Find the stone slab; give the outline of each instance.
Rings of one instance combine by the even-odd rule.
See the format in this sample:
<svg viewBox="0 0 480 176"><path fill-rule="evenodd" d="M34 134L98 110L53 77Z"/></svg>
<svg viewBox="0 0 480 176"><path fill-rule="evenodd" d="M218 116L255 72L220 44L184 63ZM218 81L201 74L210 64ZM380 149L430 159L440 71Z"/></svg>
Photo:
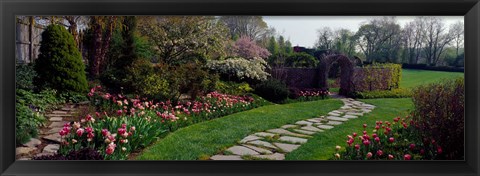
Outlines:
<svg viewBox="0 0 480 176"><path fill-rule="evenodd" d="M326 125L318 125L320 126L316 126L321 129L328 130L334 128L334 126Z"/></svg>
<svg viewBox="0 0 480 176"><path fill-rule="evenodd" d="M276 147L270 143L264 141L256 140L255 141L251 141L247 143L250 144L252 144L253 145L265 147L275 149L277 149L277 147Z"/></svg>
<svg viewBox="0 0 480 176"><path fill-rule="evenodd" d="M247 143L245 142L256 140L261 139L263 138L254 135L250 135L246 137L241 140L240 143Z"/></svg>
<svg viewBox="0 0 480 176"><path fill-rule="evenodd" d="M60 129L61 130L63 129L60 127L55 127L57 128L53 128L47 131L42 133L43 134L47 135L52 134L59 133Z"/></svg>
<svg viewBox="0 0 480 176"><path fill-rule="evenodd" d="M340 114L332 112L329 112L328 115L333 116L340 116Z"/></svg>
<svg viewBox="0 0 480 176"><path fill-rule="evenodd" d="M272 151L262 148L251 145L243 144L241 145L244 146L253 150L261 154L272 154Z"/></svg>
<svg viewBox="0 0 480 176"><path fill-rule="evenodd" d="M259 133L255 133L254 135L262 137L273 137L276 135L272 133L262 132L257 132Z"/></svg>
<svg viewBox="0 0 480 176"><path fill-rule="evenodd" d="M212 160L243 160L240 156L236 155L215 155L209 158Z"/></svg>
<svg viewBox="0 0 480 176"><path fill-rule="evenodd" d="M59 151L60 145L58 144L50 144L44 147L42 152L45 153L57 153L58 149Z"/></svg>
<svg viewBox="0 0 480 176"><path fill-rule="evenodd" d="M37 149L38 148L32 147L17 147L16 150L16 155L28 154L33 151Z"/></svg>
<svg viewBox="0 0 480 176"><path fill-rule="evenodd" d="M285 155L280 153L273 153L275 154L265 155L252 155L252 157L263 159L274 160L283 160L285 159Z"/></svg>
<svg viewBox="0 0 480 176"><path fill-rule="evenodd" d="M325 125L341 125L342 123L343 122L337 121L330 121Z"/></svg>
<svg viewBox="0 0 480 176"><path fill-rule="evenodd" d="M332 116L328 116L327 119L330 120L337 121L341 121L344 122L349 120L346 118L336 117Z"/></svg>
<svg viewBox="0 0 480 176"><path fill-rule="evenodd" d="M317 119L307 119L306 121L314 123L321 123L321 120Z"/></svg>
<svg viewBox="0 0 480 176"><path fill-rule="evenodd" d="M283 151L288 153L291 152L301 146L299 145L292 144L278 143L274 143L274 145L281 149Z"/></svg>
<svg viewBox="0 0 480 176"><path fill-rule="evenodd" d="M275 133L285 135L300 137L312 137L307 135L301 134L299 134L288 131L284 129L280 129L280 128L278 129L271 129L266 131L268 132Z"/></svg>
<svg viewBox="0 0 480 176"><path fill-rule="evenodd" d="M50 121L55 122L60 122L64 119L61 117L52 117L48 120Z"/></svg>
<svg viewBox="0 0 480 176"><path fill-rule="evenodd" d="M322 132L322 130L317 128L313 126L304 126L306 127L302 127L301 130L305 130L315 132Z"/></svg>
<svg viewBox="0 0 480 176"><path fill-rule="evenodd" d="M303 144L307 142L307 139L295 137L286 136L282 136L277 140L281 141L293 143L298 143Z"/></svg>
<svg viewBox="0 0 480 176"><path fill-rule="evenodd" d="M60 134L56 133L46 136L44 136L43 139L48 140L59 143L61 142L61 138Z"/></svg>
<svg viewBox="0 0 480 176"><path fill-rule="evenodd" d="M280 128L286 129L291 128L296 128L299 126L295 125L287 124L288 125L284 125Z"/></svg>
<svg viewBox="0 0 480 176"><path fill-rule="evenodd" d="M70 123L68 122L63 121L61 122L52 122L49 126L49 128L63 127L65 124L66 123Z"/></svg>
<svg viewBox="0 0 480 176"><path fill-rule="evenodd" d="M229 148L226 150L236 155L258 155L259 153L249 148L242 146L234 146Z"/></svg>
<svg viewBox="0 0 480 176"><path fill-rule="evenodd" d="M48 117L70 117L73 115L69 114L48 114L44 116Z"/></svg>
<svg viewBox="0 0 480 176"><path fill-rule="evenodd" d="M51 112L54 114L67 114L67 111L64 111L56 110Z"/></svg>
<svg viewBox="0 0 480 176"><path fill-rule="evenodd" d="M347 112L346 115L360 116L363 116L363 113L349 112Z"/></svg>
<svg viewBox="0 0 480 176"><path fill-rule="evenodd" d="M299 121L295 122L295 124L300 125L309 125L310 126L314 123L306 121L305 121L301 120L303 121Z"/></svg>
<svg viewBox="0 0 480 176"><path fill-rule="evenodd" d="M315 134L317 132L310 131L299 129L294 129L294 131L302 134L311 135Z"/></svg>
<svg viewBox="0 0 480 176"><path fill-rule="evenodd" d="M357 116L346 114L348 115L341 116L344 118L352 119L355 118L359 118Z"/></svg>

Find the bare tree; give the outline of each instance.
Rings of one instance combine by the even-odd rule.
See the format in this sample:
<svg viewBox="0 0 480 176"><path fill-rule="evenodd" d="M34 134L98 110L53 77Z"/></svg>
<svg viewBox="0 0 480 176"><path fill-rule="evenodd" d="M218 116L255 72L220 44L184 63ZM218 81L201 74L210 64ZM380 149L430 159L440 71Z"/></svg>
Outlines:
<svg viewBox="0 0 480 176"><path fill-rule="evenodd" d="M426 38L424 40L425 44L424 50L428 65L435 66L438 62L444 50L445 46L449 44L454 38L454 34L453 36L452 33L446 31L447 29L441 18L435 17L426 17L424 22L425 26L423 30L423 34Z"/></svg>
<svg viewBox="0 0 480 176"><path fill-rule="evenodd" d="M450 26L450 27L452 35L454 35L453 41L455 45L456 51L456 55L458 58L460 54L459 51L460 48L463 47L464 39L464 23L460 21L457 22Z"/></svg>
<svg viewBox="0 0 480 176"><path fill-rule="evenodd" d="M319 49L332 49L333 45L334 35L332 29L329 27L323 27L325 28L318 29L317 32L318 35L315 47Z"/></svg>
<svg viewBox="0 0 480 176"><path fill-rule="evenodd" d="M251 37L249 38L256 41L258 40L267 32L269 32L268 29L267 23L265 22L261 16L222 16L219 20L225 24L229 29L230 31L230 35L235 38L235 37L246 36Z"/></svg>
<svg viewBox="0 0 480 176"><path fill-rule="evenodd" d="M423 27L424 29L423 17L417 17L414 21L407 23L402 31L403 38L404 44L405 56L410 64L417 64L420 57L421 52L423 44L424 36L422 32Z"/></svg>

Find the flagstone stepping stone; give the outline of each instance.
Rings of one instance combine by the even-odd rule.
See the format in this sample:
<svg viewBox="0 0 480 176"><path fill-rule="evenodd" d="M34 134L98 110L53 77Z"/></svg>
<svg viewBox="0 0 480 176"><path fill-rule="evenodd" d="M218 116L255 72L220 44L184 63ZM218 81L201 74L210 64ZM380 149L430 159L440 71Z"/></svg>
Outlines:
<svg viewBox="0 0 480 176"><path fill-rule="evenodd" d="M255 133L254 135L262 137L274 137L275 135L275 134L264 132L257 132L259 133Z"/></svg>
<svg viewBox="0 0 480 176"><path fill-rule="evenodd" d="M273 153L275 154L265 155L252 155L252 157L263 159L274 160L283 160L285 159L285 155L280 153Z"/></svg>
<svg viewBox="0 0 480 176"><path fill-rule="evenodd" d="M315 134L315 132L311 131L304 130L300 129L293 129L294 131L302 134L311 135Z"/></svg>
<svg viewBox="0 0 480 176"><path fill-rule="evenodd" d="M16 150L16 155L28 154L33 151L37 149L38 148L32 147L17 147Z"/></svg>
<svg viewBox="0 0 480 176"><path fill-rule="evenodd" d="M291 152L299 147L300 147L300 145L292 144L278 143L274 143L274 145L281 149L283 151L288 153Z"/></svg>
<svg viewBox="0 0 480 176"><path fill-rule="evenodd" d="M240 156L236 155L215 155L209 158L212 160L243 160Z"/></svg>
<svg viewBox="0 0 480 176"><path fill-rule="evenodd" d="M359 118L357 116L346 114L348 115L341 116L344 118L352 119L355 118Z"/></svg>
<svg viewBox="0 0 480 176"><path fill-rule="evenodd" d="M17 160L31 160L31 158L20 158Z"/></svg>
<svg viewBox="0 0 480 176"><path fill-rule="evenodd" d="M243 146L234 146L229 148L226 150L232 153L232 154L239 155L258 155L259 153L253 150Z"/></svg>
<svg viewBox="0 0 480 176"><path fill-rule="evenodd" d="M42 134L46 135L58 133L61 129L62 131L62 128L60 127L55 127L57 128L53 128L45 132L42 132Z"/></svg>
<svg viewBox="0 0 480 176"><path fill-rule="evenodd" d="M333 110L335 111L331 111L331 112L339 114L340 114L344 113L338 110Z"/></svg>
<svg viewBox="0 0 480 176"><path fill-rule="evenodd" d="M55 114L67 114L67 111L62 111L56 110L51 113Z"/></svg>
<svg viewBox="0 0 480 176"><path fill-rule="evenodd" d="M311 136L300 134L295 133L288 131L284 129L271 129L266 131L268 132L280 134L293 136L300 137L311 137Z"/></svg>
<svg viewBox="0 0 480 176"><path fill-rule="evenodd" d="M28 147L32 147L32 148L37 146L43 143L38 139L34 138L31 138L27 143L23 144L23 146Z"/></svg>
<svg viewBox="0 0 480 176"><path fill-rule="evenodd" d="M318 125L320 126L316 126L321 129L326 129L326 130L334 128L333 126L325 125Z"/></svg>
<svg viewBox="0 0 480 176"><path fill-rule="evenodd" d="M47 136L44 136L43 139L48 140L55 142L56 142L60 143L62 139L61 140L61 136L57 133L52 134Z"/></svg>
<svg viewBox="0 0 480 176"><path fill-rule="evenodd" d="M61 117L52 117L48 120L50 121L55 122L61 122L63 118Z"/></svg>
<svg viewBox="0 0 480 176"><path fill-rule="evenodd" d="M343 123L339 121L338 121L330 121L326 124L329 125L339 125Z"/></svg>
<svg viewBox="0 0 480 176"><path fill-rule="evenodd" d="M241 145L243 146L249 148L261 154L272 154L272 151L262 148L250 145L244 144Z"/></svg>
<svg viewBox="0 0 480 176"><path fill-rule="evenodd" d="M70 117L73 115L69 114L48 114L44 116L48 117Z"/></svg>
<svg viewBox="0 0 480 176"><path fill-rule="evenodd" d="M75 108L69 107L65 107L60 109L63 111L73 111L77 109Z"/></svg>
<svg viewBox="0 0 480 176"><path fill-rule="evenodd" d="M318 119L307 119L308 122L316 123L320 123L322 121Z"/></svg>
<svg viewBox="0 0 480 176"><path fill-rule="evenodd" d="M266 147L269 148L276 149L278 148L274 146L270 143L264 141L256 140L254 141L247 142L249 143L247 144L252 144L258 146Z"/></svg>
<svg viewBox="0 0 480 176"><path fill-rule="evenodd" d="M262 138L257 136L251 135L250 135L246 137L241 140L240 143L246 143L246 142L255 140L262 139Z"/></svg>
<svg viewBox="0 0 480 176"><path fill-rule="evenodd" d="M54 153L39 153L35 155L35 157L48 156L56 154Z"/></svg>
<svg viewBox="0 0 480 176"><path fill-rule="evenodd" d="M301 125L306 125L310 126L314 123L306 121L301 120L303 121L298 121L294 124Z"/></svg>
<svg viewBox="0 0 480 176"><path fill-rule="evenodd" d="M302 144L307 142L307 139L295 137L285 136L281 136L278 140L286 142L294 143L298 143Z"/></svg>
<svg viewBox="0 0 480 176"><path fill-rule="evenodd" d="M329 112L328 115L335 116L340 116L340 114L332 112Z"/></svg>
<svg viewBox="0 0 480 176"><path fill-rule="evenodd" d="M43 153L57 153L58 149L59 151L60 145L58 144L50 144L46 146L43 148Z"/></svg>
<svg viewBox="0 0 480 176"><path fill-rule="evenodd" d="M296 128L299 126L295 125L291 125L289 124L288 125L284 125L280 128L286 129L291 128Z"/></svg>
<svg viewBox="0 0 480 176"><path fill-rule="evenodd" d="M69 123L67 122L63 122L65 121L61 122L52 122L49 126L49 128L62 127L63 127L65 123Z"/></svg>
<svg viewBox="0 0 480 176"><path fill-rule="evenodd" d="M344 122L349 120L347 118L343 118L339 117L330 116L328 117L327 118L327 119L335 121L341 121Z"/></svg>
<svg viewBox="0 0 480 176"><path fill-rule="evenodd" d="M359 116L363 116L363 113L347 112L346 115L350 115Z"/></svg>
<svg viewBox="0 0 480 176"><path fill-rule="evenodd" d="M322 132L322 130L317 128L313 126L306 126L299 129L315 132Z"/></svg>
<svg viewBox="0 0 480 176"><path fill-rule="evenodd" d="M370 113L372 111L368 109L363 109L361 110L365 113Z"/></svg>

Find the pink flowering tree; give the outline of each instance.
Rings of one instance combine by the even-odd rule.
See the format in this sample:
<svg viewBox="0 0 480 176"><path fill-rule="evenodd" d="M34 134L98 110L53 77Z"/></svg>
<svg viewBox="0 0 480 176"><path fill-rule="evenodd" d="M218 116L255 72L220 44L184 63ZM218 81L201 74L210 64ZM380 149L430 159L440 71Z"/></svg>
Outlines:
<svg viewBox="0 0 480 176"><path fill-rule="evenodd" d="M268 58L271 54L267 49L263 48L255 43L256 42L252 40L248 37L244 36L242 36L234 43L232 47L234 55L244 58L249 59L261 58L264 59Z"/></svg>

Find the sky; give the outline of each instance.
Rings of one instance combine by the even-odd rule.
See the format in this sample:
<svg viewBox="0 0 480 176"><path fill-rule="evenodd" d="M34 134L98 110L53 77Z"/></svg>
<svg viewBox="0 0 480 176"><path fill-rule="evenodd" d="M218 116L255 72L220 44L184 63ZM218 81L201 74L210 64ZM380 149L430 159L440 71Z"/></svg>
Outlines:
<svg viewBox="0 0 480 176"><path fill-rule="evenodd" d="M317 34L317 30L325 27L329 27L333 30L344 28L348 29L354 32L356 32L361 24L366 22L371 19L376 18L372 16L264 16L263 19L267 23L269 27L274 27L278 34L282 35L291 42L293 46L313 47L316 40ZM463 22L464 16L441 16L447 26L448 26L459 21ZM399 24L403 27L407 23L411 21L416 17L412 16L396 16L397 20Z"/></svg>

